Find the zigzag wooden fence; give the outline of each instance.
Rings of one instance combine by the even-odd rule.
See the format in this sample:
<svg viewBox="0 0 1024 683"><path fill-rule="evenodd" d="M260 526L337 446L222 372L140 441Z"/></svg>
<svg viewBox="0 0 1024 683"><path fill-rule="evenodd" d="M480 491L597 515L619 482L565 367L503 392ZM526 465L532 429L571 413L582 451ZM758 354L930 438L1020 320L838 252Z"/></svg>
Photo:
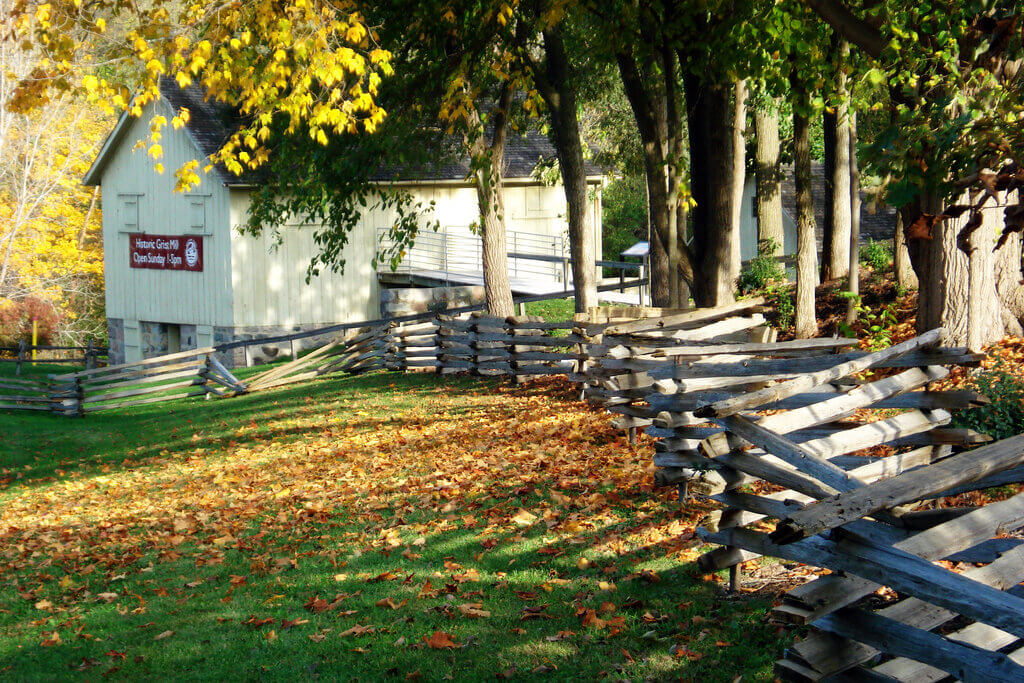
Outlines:
<svg viewBox="0 0 1024 683"><path fill-rule="evenodd" d="M812 633L789 649L777 665L778 676L790 680L1020 680L1024 677L1024 544L1005 534L1024 526L1024 494L984 507L914 509L920 502L1024 480L1024 435L965 452L956 450L988 441L981 433L948 427L953 412L985 402L974 392L935 390L954 364L977 364L981 356L958 349L937 348L941 329L873 353L852 349L853 339L819 339L777 343L762 314L763 301L751 300L716 309L657 312L656 318L636 318L634 312L605 310L571 322L547 322L531 317L445 316L399 324L376 320L309 353L241 381L220 363L213 348L184 352L124 365L51 376L48 382L0 379L0 406L72 415L189 397L227 397L324 377L374 370L460 372L523 378L559 374L582 384L584 396L613 412L616 426L655 437L656 481L716 501L723 507L703 521L699 534L716 547L698 560L704 571L730 570L733 587L739 584L741 563L766 554L833 571L787 593L772 614L781 621L812 626ZM892 590L888 602L878 598L881 585ZM961 573L949 563L968 563Z"/></svg>
<svg viewBox="0 0 1024 683"><path fill-rule="evenodd" d="M935 350L941 331L937 330L879 352L800 358L801 372L780 360L751 369L760 382L765 368L790 378L748 391L719 392L720 387L700 383L693 393L678 391L652 399L660 412L655 435L663 437L655 460L688 484L691 493L709 497L724 506L697 530L704 540L720 546L698 560L705 572L733 568L745 561L765 554L833 571L788 593L773 614L782 621L813 625L812 634L792 647L778 663L777 674L788 680L941 680L949 676L964 680L1024 680L1024 602L1016 585L1024 578L1024 551L1019 540L995 538L1024 525L1024 494L985 507L914 510L917 503L1024 478L1024 435L955 455L953 449L987 440L973 431L947 428L952 412L984 401L974 393L931 391L928 386L948 375L947 363L974 360L956 349ZM933 562L942 559L975 565L960 574ZM882 585L894 590L897 598L881 606L876 592ZM775 531L766 532L764 522L775 519ZM681 387L690 377L673 380Z"/></svg>

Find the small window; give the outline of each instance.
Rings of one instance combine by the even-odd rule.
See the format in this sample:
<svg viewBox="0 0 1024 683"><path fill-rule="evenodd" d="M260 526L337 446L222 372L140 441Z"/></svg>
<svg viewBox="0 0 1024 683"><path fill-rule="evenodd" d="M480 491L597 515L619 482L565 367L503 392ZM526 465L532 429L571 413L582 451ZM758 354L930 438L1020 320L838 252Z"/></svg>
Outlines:
<svg viewBox="0 0 1024 683"><path fill-rule="evenodd" d="M139 202L142 194L119 194L119 201L120 223L119 230L122 232L132 233L141 232L139 222Z"/></svg>
<svg viewBox="0 0 1024 683"><path fill-rule="evenodd" d="M209 195L193 195L186 195L188 206L187 218L188 222L186 227L189 231L202 234L209 234L209 225L207 217L207 200Z"/></svg>

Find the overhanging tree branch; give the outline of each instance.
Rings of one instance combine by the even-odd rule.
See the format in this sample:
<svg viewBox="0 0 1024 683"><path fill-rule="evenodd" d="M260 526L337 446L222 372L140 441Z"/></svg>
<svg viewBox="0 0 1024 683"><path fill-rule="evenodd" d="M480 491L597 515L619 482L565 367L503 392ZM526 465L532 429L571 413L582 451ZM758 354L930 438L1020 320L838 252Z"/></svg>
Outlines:
<svg viewBox="0 0 1024 683"><path fill-rule="evenodd" d="M835 0L804 0L805 4L809 7L842 36L874 58L879 58L887 43L882 34L877 27L855 15L851 10L842 3Z"/></svg>

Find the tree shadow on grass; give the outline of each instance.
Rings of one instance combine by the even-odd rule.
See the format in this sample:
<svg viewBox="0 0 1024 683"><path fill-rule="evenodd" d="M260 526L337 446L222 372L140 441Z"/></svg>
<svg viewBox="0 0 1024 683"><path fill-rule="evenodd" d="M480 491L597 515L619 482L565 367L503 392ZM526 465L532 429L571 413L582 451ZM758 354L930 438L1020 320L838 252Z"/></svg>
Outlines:
<svg viewBox="0 0 1024 683"><path fill-rule="evenodd" d="M162 514L146 509L126 515L96 511L101 530L80 527L79 533L96 533L84 550L17 548L30 537L64 539L71 530L40 516L38 526L7 537L8 592L0 602L0 673L16 678L58 677L82 667L86 677L108 672L128 679L209 677L239 679L314 676L376 680L386 675L473 680L512 670L514 675L588 680L600 677L730 679L739 672L764 677L779 650L777 634L762 621L768 602L742 603L722 598L717 584L703 581L691 564L647 538L674 513L656 494L643 489L617 491L619 499L596 511L585 500L601 491L587 474L560 488L569 501L551 529L539 518L519 528L508 521L519 510L549 507L548 490L565 474L532 451L507 471L484 470L463 489L445 481L451 472L430 473L413 487L397 469L381 485L389 497L373 490L329 511L317 511L315 494L267 491L251 514L217 481L209 482L210 497ZM439 442L459 444L466 440L465 425L449 412L416 414L415 420L435 428L429 435L409 435L403 453L425 450ZM214 454L189 455L196 448L188 432L162 443L173 455L149 458L136 449L128 462L111 466L108 478L145 464L158 470L173 459L190 457L213 465ZM424 396L447 389L450 379L397 383L393 375L363 378L350 400L363 408L392 384ZM513 423L531 410L527 402L513 410L480 400L459 405L461 412ZM236 437L240 447L279 441L298 442L325 428L322 422L276 434ZM592 449L623 441L607 430L573 443L579 463L593 457ZM303 386L272 395L274 411L297 412L307 404ZM368 434L388 426L378 414L348 421L354 430ZM554 449L561 425L514 432L522 440L551 438ZM422 640L437 631L453 634L454 650L433 650ZM221 525L204 525L204 516L216 519L218 498L230 507ZM333 608L319 611L304 606L317 596L328 604L345 594ZM477 604L491 616L473 619L458 607ZM584 521L576 531L559 530L574 513ZM618 552L607 542L616 535L633 539ZM61 634L61 644L41 645L53 631ZM247 415L242 405L230 407L240 424ZM543 397L549 389L530 387L522 390ZM329 492L349 484L322 481ZM244 477L230 485L246 493ZM351 467L373 465L352 457ZM503 522L481 536L495 518Z"/></svg>

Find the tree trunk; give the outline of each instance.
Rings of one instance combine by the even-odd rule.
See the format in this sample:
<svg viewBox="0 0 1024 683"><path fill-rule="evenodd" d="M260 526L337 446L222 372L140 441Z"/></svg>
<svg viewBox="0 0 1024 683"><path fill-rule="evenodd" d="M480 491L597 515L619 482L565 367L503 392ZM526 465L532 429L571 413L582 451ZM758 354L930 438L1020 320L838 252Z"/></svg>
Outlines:
<svg viewBox="0 0 1024 683"><path fill-rule="evenodd" d="M689 72L685 78L685 86L690 147L691 175L691 188L696 205L693 211L693 226L694 278L692 284L693 299L698 307L710 307L723 305L733 300L733 283L730 279L732 203L732 140L730 126L730 87L719 83L708 83Z"/></svg>
<svg viewBox="0 0 1024 683"><path fill-rule="evenodd" d="M732 122L732 180L730 244L731 248L730 263L730 284L734 287L740 274L742 257L741 252L741 230L743 190L746 178L746 146L745 142L747 86L746 80L737 80L734 85L734 102Z"/></svg>
<svg viewBox="0 0 1024 683"><path fill-rule="evenodd" d="M931 229L931 239L918 238L908 241L908 251L919 282L917 329L923 331L942 326L947 331L942 343L953 346L962 346L970 343L978 347L997 341L1008 332L1015 333L1020 330L1019 319L1023 311L1020 303L1024 297L1020 284L1020 238L1011 239L1000 250L993 252L992 246L1002 229L1003 213L992 205L982 211L982 225L972 234L972 243L980 246L974 253L973 270L968 255L957 247L957 236L969 220L970 211L957 218L939 222ZM904 225L911 225L922 213L938 214L942 213L942 203L933 196L902 208ZM963 196L957 203L967 203L971 197ZM982 304L972 310L971 301Z"/></svg>
<svg viewBox="0 0 1024 683"><path fill-rule="evenodd" d="M672 305L671 299L669 263L669 248L665 237L669 232L669 219L663 169L659 168L654 155L645 153L645 175L649 200L648 207L650 226L649 240L650 270L649 276L652 305L658 307L668 307Z"/></svg>
<svg viewBox="0 0 1024 683"><path fill-rule="evenodd" d="M487 310L492 316L503 317L514 315L514 304L508 272L507 247L502 184L502 175L496 163L477 172L476 188L482 226L482 261L486 303Z"/></svg>
<svg viewBox="0 0 1024 683"><path fill-rule="evenodd" d="M824 118L826 194L825 209L825 223L823 233L823 253L821 271L823 281L845 277L849 274L850 253L849 255L851 209L849 153L850 127L847 85L847 77L843 67L849 56L849 43L843 39L836 43L835 52L839 67L836 79L837 92L834 113L826 113Z"/></svg>
<svg viewBox="0 0 1024 683"><path fill-rule="evenodd" d="M812 189L812 177L809 128L808 118L799 112L799 105L794 107L794 162L798 241L797 252L797 276L795 318L795 337L800 338L809 338L817 335L817 324L815 306L815 290L817 270L817 261Z"/></svg>
<svg viewBox="0 0 1024 683"><path fill-rule="evenodd" d="M616 56L624 90L630 103L641 139L648 196L648 210L650 225L650 288L653 305L664 307L672 305L671 281L679 279L679 274L691 281L693 277L693 255L678 239L678 220L679 214L677 196L678 179L675 156L680 148L679 133L678 111L672 104L673 91L667 82L659 86L649 74L657 72L653 63L646 63L643 74L632 53L620 52ZM679 245L678 264L669 265L669 255L675 251L669 244ZM682 297L683 287L677 289L677 299ZM661 54L662 65L664 72L665 56Z"/></svg>
<svg viewBox="0 0 1024 683"><path fill-rule="evenodd" d="M546 58L546 87L539 89L551 113L551 121L567 205L570 251L576 312L581 313L597 305L596 243L594 231L588 220L586 174L577 111L575 87L570 78L570 63L557 25L543 32Z"/></svg>
<svg viewBox="0 0 1024 683"><path fill-rule="evenodd" d="M849 158L850 204L851 220L849 266L849 291L855 296L859 296L859 251L861 203L860 196L860 175L857 156L857 133L856 112L850 112ZM851 325L857 318L857 300L851 297L847 303L847 307L845 321Z"/></svg>
<svg viewBox="0 0 1024 683"><path fill-rule="evenodd" d="M903 219L903 211L898 211L896 215L896 223L894 239L894 271L897 284L905 290L911 290L918 288L918 280L911 263L906 240Z"/></svg>
<svg viewBox="0 0 1024 683"><path fill-rule="evenodd" d="M512 100L512 88L507 80L503 85L495 108L490 115L491 139L487 140L483 131L467 141L474 163L474 177L481 223L482 243L482 263L486 305L488 312L496 317L506 317L514 314L514 304L508 272L507 246L503 194L503 179L502 166L508 119L507 112ZM471 132L483 129L479 115L472 111L468 122Z"/></svg>
<svg viewBox="0 0 1024 683"><path fill-rule="evenodd" d="M755 112L756 140L756 165L758 237L759 246L770 241L776 244L771 254L778 255L784 253L785 240L782 216L779 124L778 102L776 101L769 110Z"/></svg>

